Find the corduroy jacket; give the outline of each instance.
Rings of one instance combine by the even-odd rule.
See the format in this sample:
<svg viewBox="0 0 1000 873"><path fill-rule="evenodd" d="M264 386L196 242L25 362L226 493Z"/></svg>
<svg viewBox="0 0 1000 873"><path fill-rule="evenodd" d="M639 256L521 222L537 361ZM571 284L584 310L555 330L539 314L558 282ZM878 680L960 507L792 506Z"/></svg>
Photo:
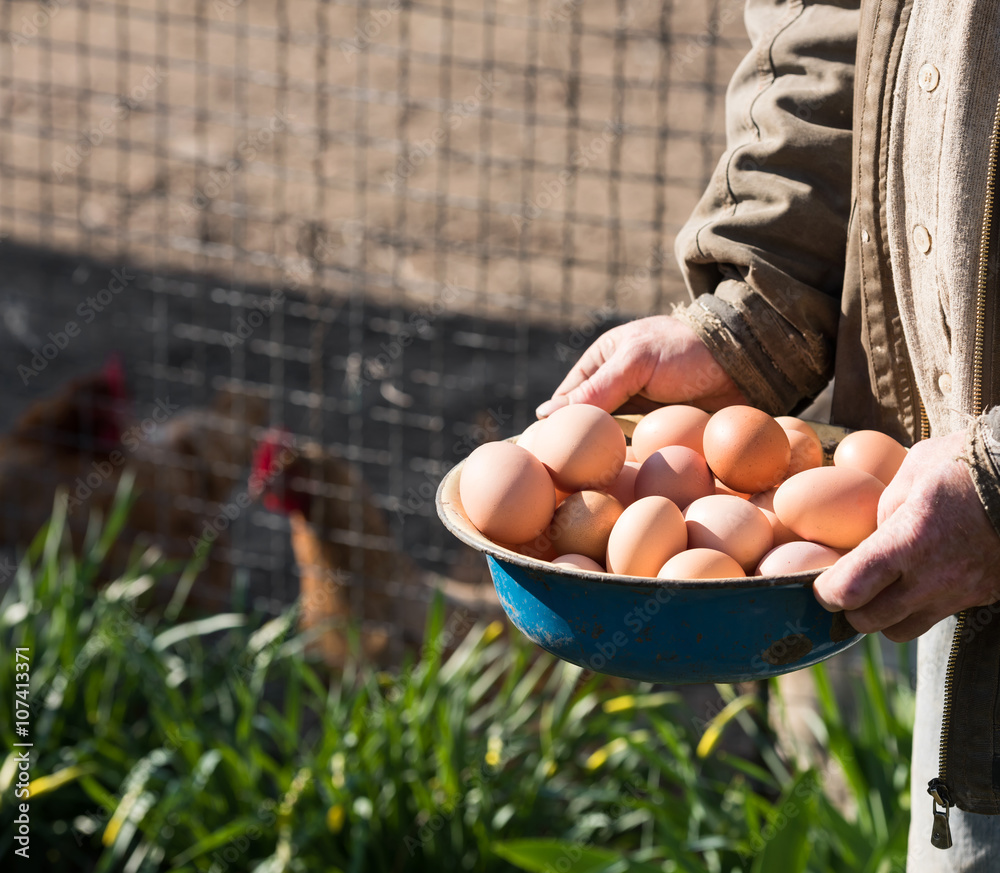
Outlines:
<svg viewBox="0 0 1000 873"><path fill-rule="evenodd" d="M845 427L881 429L904 442L969 429L967 459L988 515L1000 533L1000 282L1000 206L993 210L1000 117L1000 4L994 0L876 0L819 2L750 0L745 17L753 48L736 72L727 94L727 149L675 248L694 301L674 313L693 327L751 403L777 415L797 411L834 378L833 421ZM969 812L1000 814L1000 620L960 641L953 693L964 717L953 721L947 755L951 800Z"/></svg>

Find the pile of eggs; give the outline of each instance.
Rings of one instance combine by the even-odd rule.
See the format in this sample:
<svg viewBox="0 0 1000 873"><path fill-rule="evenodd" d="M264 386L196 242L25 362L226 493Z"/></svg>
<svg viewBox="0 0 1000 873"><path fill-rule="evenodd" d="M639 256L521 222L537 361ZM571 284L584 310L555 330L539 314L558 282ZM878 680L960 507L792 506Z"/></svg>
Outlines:
<svg viewBox="0 0 1000 873"><path fill-rule="evenodd" d="M906 449L890 437L875 431L858 431L845 436L836 449L833 466L824 466L822 442L810 425L791 417L774 417L749 406L730 406L713 414L685 405L665 406L645 416L635 427L630 446L615 418L597 407L574 403L529 427L516 442L491 442L478 447L464 463L458 487L467 518L492 542L527 556L588 571L677 580L741 578L748 575L769 576L827 568L876 529L878 500L906 456Z"/></svg>

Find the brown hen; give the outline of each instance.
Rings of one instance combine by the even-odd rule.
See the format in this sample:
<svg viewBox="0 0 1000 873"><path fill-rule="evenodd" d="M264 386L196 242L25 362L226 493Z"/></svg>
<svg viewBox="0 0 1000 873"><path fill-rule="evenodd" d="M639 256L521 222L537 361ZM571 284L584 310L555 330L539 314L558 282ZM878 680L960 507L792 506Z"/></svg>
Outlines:
<svg viewBox="0 0 1000 873"><path fill-rule="evenodd" d="M362 659L383 667L399 663L406 651L416 651L422 644L429 602L435 590L442 591L451 625L456 618L468 628L478 618L497 618L503 614L492 588L467 586L423 571L393 542L386 519L354 466L314 444L295 445L289 433L272 429L258 447L250 483L250 493L262 495L266 508L289 516L292 548L300 574L300 627L311 635L311 650L331 667L342 668L350 655L352 629L358 630Z"/></svg>

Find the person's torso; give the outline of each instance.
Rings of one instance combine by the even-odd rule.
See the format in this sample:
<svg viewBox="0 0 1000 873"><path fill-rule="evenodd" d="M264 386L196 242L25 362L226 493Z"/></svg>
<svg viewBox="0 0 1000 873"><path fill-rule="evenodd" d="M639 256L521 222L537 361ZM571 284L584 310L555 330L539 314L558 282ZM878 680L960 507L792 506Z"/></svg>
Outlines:
<svg viewBox="0 0 1000 873"><path fill-rule="evenodd" d="M1000 261L1000 242L989 202L997 184L990 174L997 159L994 127L1000 122L1000 3L977 0L963 3L917 0L911 2L863 3L855 90L853 200L842 316L838 339L834 419L842 425L882 429L909 443L920 437L923 413L930 433L943 434L964 426L969 415L1000 402L1000 343L994 341L1000 329L997 265Z"/></svg>

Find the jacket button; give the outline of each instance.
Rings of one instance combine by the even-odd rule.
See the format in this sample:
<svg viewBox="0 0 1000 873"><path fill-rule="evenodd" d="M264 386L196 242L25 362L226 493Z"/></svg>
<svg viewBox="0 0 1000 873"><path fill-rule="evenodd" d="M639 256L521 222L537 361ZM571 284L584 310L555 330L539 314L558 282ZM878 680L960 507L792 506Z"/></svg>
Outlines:
<svg viewBox="0 0 1000 873"><path fill-rule="evenodd" d="M921 225L915 225L912 232L913 243L920 252L925 254L929 252L931 247L931 237L929 232L925 226Z"/></svg>
<svg viewBox="0 0 1000 873"><path fill-rule="evenodd" d="M942 394L947 395L951 393L952 387L952 376L948 373L943 373L938 380L938 386Z"/></svg>
<svg viewBox="0 0 1000 873"><path fill-rule="evenodd" d="M870 240L870 235L866 229L862 229L860 236L862 243L867 244Z"/></svg>
<svg viewBox="0 0 1000 873"><path fill-rule="evenodd" d="M919 86L926 92L931 92L939 85L940 75L939 70L932 64L926 63L918 70L918 78Z"/></svg>

